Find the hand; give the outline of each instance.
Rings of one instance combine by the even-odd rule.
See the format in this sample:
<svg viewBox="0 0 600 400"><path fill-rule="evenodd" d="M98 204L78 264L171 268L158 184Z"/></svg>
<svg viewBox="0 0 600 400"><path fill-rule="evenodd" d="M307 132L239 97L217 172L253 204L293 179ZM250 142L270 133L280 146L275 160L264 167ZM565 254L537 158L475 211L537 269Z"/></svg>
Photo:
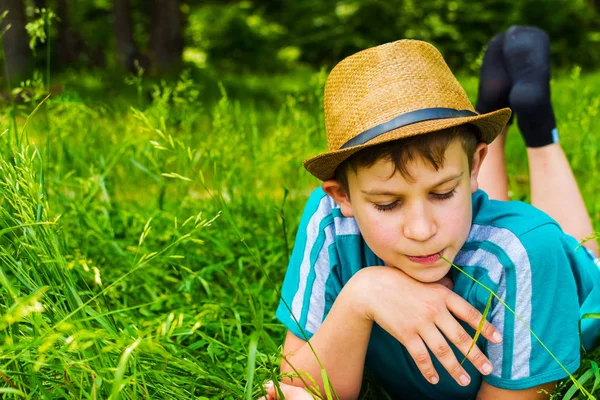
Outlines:
<svg viewBox="0 0 600 400"><path fill-rule="evenodd" d="M442 333L466 356L473 341L471 337L459 323L457 318L467 322L472 328L477 329L482 317L481 313L465 300L451 290L448 282L434 283L422 283L410 277L397 268L389 267L370 267L359 271L350 281L354 291L353 296L356 300L354 309L363 317L376 322L406 347L424 377L433 384L439 383L439 378L426 347L431 350L443 366L460 385L465 386L470 383L470 377L460 364ZM478 347L474 345L467 357L482 374L487 375L492 371L491 363ZM490 323L486 321L481 332L482 336L494 343L500 343L503 337Z"/></svg>
<svg viewBox="0 0 600 400"><path fill-rule="evenodd" d="M286 400L313 400L314 397L310 394L303 388L289 385L284 383L279 383L283 395ZM273 383L274 382L267 382L265 385L265 390L268 395L259 400L274 400L279 399L277 389Z"/></svg>

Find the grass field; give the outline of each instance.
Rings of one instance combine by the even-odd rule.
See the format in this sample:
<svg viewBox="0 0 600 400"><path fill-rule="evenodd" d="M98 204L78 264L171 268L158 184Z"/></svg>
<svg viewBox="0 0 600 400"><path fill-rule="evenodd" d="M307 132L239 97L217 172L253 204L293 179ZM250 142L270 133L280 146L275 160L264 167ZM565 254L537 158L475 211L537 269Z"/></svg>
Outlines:
<svg viewBox="0 0 600 400"><path fill-rule="evenodd" d="M304 202L319 182L302 169L301 160L326 148L320 97L325 76L323 72L292 79L247 80L229 84L210 100L206 87L185 76L176 83L151 85L141 78L122 89L134 94L126 98L116 87L105 90L99 77L87 76L65 82L61 93L53 95L36 109L43 96L34 90L18 105L5 104L0 120L0 328L3 334L0 343L0 391L4 398L93 399L257 398L264 380L278 378L278 352L285 330L273 317L283 276ZM577 69L554 80L553 97L562 143L575 171L597 231L600 231L600 73L582 75ZM528 200L528 177L524 146L516 130L510 131L507 152L512 198ZM600 383L599 352L587 355L577 376L591 392ZM363 388L364 398L381 398L380 390L368 381ZM461 80L474 101L477 80L467 76ZM566 398L573 383L565 380L556 398Z"/></svg>

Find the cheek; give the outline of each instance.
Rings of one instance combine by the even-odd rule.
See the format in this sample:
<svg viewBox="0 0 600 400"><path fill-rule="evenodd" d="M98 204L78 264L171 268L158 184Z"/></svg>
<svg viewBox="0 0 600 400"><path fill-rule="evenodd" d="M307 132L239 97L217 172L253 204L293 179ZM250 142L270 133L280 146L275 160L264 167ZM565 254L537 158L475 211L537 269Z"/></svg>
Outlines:
<svg viewBox="0 0 600 400"><path fill-rule="evenodd" d="M444 232L444 235L453 239L465 241L470 230L472 221L472 204L468 201L460 201L449 207L445 207L439 210L440 211L437 218L439 230Z"/></svg>
<svg viewBox="0 0 600 400"><path fill-rule="evenodd" d="M355 216L362 235L369 246L374 250L377 248L387 247L391 247L398 242L399 234L399 228L397 223L392 216L392 213L388 214L373 209L373 210L366 210Z"/></svg>

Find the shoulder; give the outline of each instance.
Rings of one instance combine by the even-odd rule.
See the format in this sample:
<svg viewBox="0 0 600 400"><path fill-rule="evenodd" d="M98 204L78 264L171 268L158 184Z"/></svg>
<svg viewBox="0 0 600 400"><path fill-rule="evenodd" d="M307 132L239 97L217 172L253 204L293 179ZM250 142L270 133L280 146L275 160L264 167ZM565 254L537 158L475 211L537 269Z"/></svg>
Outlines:
<svg viewBox="0 0 600 400"><path fill-rule="evenodd" d="M505 279L521 281L520 288L526 288L526 282L538 279L543 279L543 275L560 264L564 265L569 263L567 254L577 246L576 241L564 233L557 222L541 211L525 203L519 202L506 202L490 200L480 191L473 196L473 221L467 240L455 258L457 265L468 266L485 270L491 281L503 289L507 282ZM536 270L544 273L535 273Z"/></svg>
<svg viewBox="0 0 600 400"><path fill-rule="evenodd" d="M487 195L483 191L479 190L473 196L473 226L487 226L489 231L501 232L499 230L509 231L516 236L521 236L533 230L542 229L548 229L547 225L553 225L562 233L558 223L547 214L529 204L519 201L504 201L490 200ZM480 232L482 228L478 228Z"/></svg>
<svg viewBox="0 0 600 400"><path fill-rule="evenodd" d="M482 247L493 253L502 253L514 262L521 261L527 261L529 257L541 252L556 252L564 251L566 243L573 239L564 233L558 223L542 211L528 204L518 201L503 201L489 200L484 192L478 191L473 197L473 219L471 228L465 247Z"/></svg>

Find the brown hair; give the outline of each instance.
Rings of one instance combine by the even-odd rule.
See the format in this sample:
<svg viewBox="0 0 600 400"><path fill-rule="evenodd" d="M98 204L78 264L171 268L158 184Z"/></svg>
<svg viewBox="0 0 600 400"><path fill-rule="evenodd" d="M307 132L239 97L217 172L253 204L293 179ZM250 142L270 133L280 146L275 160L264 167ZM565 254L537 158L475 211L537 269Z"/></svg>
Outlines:
<svg viewBox="0 0 600 400"><path fill-rule="evenodd" d="M419 157L426 161L438 171L443 166L445 153L449 145L455 140L459 140L468 158L469 170L471 169L473 156L480 137L478 128L472 125L467 124L430 133L401 139L372 146L357 152L340 164L336 170L335 177L349 195L348 184L348 172L350 168L357 174L359 168L366 168L371 166L381 159L389 159L394 163L395 169L390 177L397 171L407 180L413 180L407 169L407 164Z"/></svg>

